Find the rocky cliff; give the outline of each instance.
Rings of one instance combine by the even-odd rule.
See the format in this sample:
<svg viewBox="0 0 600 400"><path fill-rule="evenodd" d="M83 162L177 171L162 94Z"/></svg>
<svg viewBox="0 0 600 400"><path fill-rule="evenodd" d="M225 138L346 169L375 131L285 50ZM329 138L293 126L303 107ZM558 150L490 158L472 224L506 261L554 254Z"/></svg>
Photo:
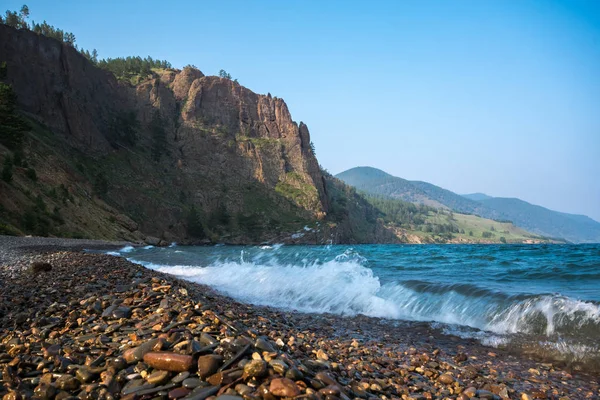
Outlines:
<svg viewBox="0 0 600 400"><path fill-rule="evenodd" d="M72 47L32 32L0 25L0 62L6 62L7 81L16 93L20 110L29 121L31 128L24 149L27 167L16 167L13 182L1 182L0 217L10 229L30 233L169 242L201 239L241 243L280 240L359 242L396 240L372 218L366 219L369 205L350 201L353 211L332 215L330 208L335 200L339 206L345 192L333 178L323 176L312 150L308 126L294 122L285 102L270 95L260 95L229 79L205 75L196 68L154 70L134 84L119 81L110 73L96 67ZM34 169L37 174L35 181L27 177L26 169ZM3 159L10 154L7 148L0 147Z"/></svg>

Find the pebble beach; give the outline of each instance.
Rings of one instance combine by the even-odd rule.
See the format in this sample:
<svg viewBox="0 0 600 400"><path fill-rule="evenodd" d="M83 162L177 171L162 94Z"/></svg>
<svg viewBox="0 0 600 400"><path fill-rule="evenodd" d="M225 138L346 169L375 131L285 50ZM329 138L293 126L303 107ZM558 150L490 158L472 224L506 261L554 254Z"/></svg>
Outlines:
<svg viewBox="0 0 600 400"><path fill-rule="evenodd" d="M578 371L571 366L555 364L485 346L476 341L443 334L426 323L396 322L362 316L351 317L293 312L239 303L204 286L178 279L110 255L83 253L83 249L111 249L124 244L98 241L32 238L0 237L0 397L4 400L33 399L214 399L371 399L600 399L600 376Z"/></svg>

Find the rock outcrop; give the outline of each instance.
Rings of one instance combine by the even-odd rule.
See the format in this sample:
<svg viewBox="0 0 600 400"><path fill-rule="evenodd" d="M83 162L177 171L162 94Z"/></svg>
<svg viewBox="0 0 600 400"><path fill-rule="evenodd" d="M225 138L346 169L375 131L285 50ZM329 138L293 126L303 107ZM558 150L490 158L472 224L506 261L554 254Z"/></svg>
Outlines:
<svg viewBox="0 0 600 400"><path fill-rule="evenodd" d="M21 109L51 142L51 157L46 146L31 145L27 151L32 159L37 158L36 167L42 185L63 185L69 192L97 199L87 207L100 202L120 227L107 236L141 239L148 234L165 240L189 238L190 210L200 210L198 215L207 236L211 239L238 242L282 240L307 225L323 235L313 235L311 241L327 241L329 235L345 223L327 224L330 205L325 179L313 152L308 126L294 122L285 102L281 98L258 94L229 79L206 75L194 68L156 70L135 85L117 80L112 74L96 67L75 49L50 38L0 25L0 58L7 63L7 82L13 86ZM115 139L116 132L127 128L138 132L125 143ZM122 115L133 115L134 125L123 127ZM158 112L163 137L158 137L154 126ZM351 229L334 234L342 241L348 240ZM31 142L41 141L40 135L32 135ZM52 168L63 171L59 178Z"/></svg>

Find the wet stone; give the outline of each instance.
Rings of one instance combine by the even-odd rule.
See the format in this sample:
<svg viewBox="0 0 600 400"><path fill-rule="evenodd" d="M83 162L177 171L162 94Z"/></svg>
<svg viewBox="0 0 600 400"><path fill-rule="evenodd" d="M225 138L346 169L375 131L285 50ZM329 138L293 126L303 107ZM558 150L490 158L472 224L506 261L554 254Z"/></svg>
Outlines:
<svg viewBox="0 0 600 400"><path fill-rule="evenodd" d="M156 386L153 384L144 384L144 381L141 381L141 384L131 385L126 385L123 389L121 393L123 395L127 395L135 393L138 393L145 390L152 389Z"/></svg>
<svg viewBox="0 0 600 400"><path fill-rule="evenodd" d="M73 376L69 375L63 375L56 380L55 385L57 389L62 390L69 391L77 389L79 387L79 383Z"/></svg>
<svg viewBox="0 0 600 400"><path fill-rule="evenodd" d="M178 399L187 396L191 391L188 389L183 387L179 387L172 390L168 392L168 398L171 399Z"/></svg>
<svg viewBox="0 0 600 400"><path fill-rule="evenodd" d="M168 371L180 372L189 370L191 368L193 360L192 356L177 354L178 353L162 352L150 352L145 354L143 358L144 362L153 368Z"/></svg>
<svg viewBox="0 0 600 400"><path fill-rule="evenodd" d="M270 361L269 364L272 367L274 371L281 375L284 375L288 367L286 363L281 360L276 359Z"/></svg>
<svg viewBox="0 0 600 400"><path fill-rule="evenodd" d="M276 396L283 397L292 397L300 395L300 390L296 384L289 379L285 378L278 378L272 380L269 387L269 391Z"/></svg>
<svg viewBox="0 0 600 400"><path fill-rule="evenodd" d="M326 387L319 390L319 394L320 393L324 395L328 395L339 396L341 392L340 393L340 388L336 385L330 385Z"/></svg>
<svg viewBox="0 0 600 400"><path fill-rule="evenodd" d="M76 370L76 378L82 383L86 383L91 381L94 376L94 375L88 368L82 367Z"/></svg>
<svg viewBox="0 0 600 400"><path fill-rule="evenodd" d="M189 371L185 371L177 374L171 381L175 383L179 383L184 381L184 380L190 376L190 372Z"/></svg>
<svg viewBox="0 0 600 400"><path fill-rule="evenodd" d="M116 319L126 318L130 317L132 312L131 308L127 307L118 307L112 311L112 317Z"/></svg>
<svg viewBox="0 0 600 400"><path fill-rule="evenodd" d="M244 375L249 378L260 377L266 374L267 370L267 365L264 361L260 360L253 360L249 362L244 366Z"/></svg>
<svg viewBox="0 0 600 400"><path fill-rule="evenodd" d="M53 385L45 383L41 383L34 389L34 393L35 397L41 400L49 400L53 398L56 392L56 388ZM4 399L8 398L5 395ZM11 392L10 394L16 392Z"/></svg>
<svg viewBox="0 0 600 400"><path fill-rule="evenodd" d="M495 398L496 397L492 392L485 390L478 390L477 393L477 397L481 399L489 399L491 400Z"/></svg>
<svg viewBox="0 0 600 400"><path fill-rule="evenodd" d="M223 357L219 355L210 354L212 355L207 355L199 357L198 362L198 375L203 379L212 375L216 373L220 367L223 361Z"/></svg>
<svg viewBox="0 0 600 400"><path fill-rule="evenodd" d="M214 395L215 394L219 391L219 386L210 386L208 387L199 387L193 390L188 396L191 399L198 400L202 400Z"/></svg>
<svg viewBox="0 0 600 400"><path fill-rule="evenodd" d="M64 391L59 391L55 397L55 400L62 400L73 399L73 396L72 396L68 393Z"/></svg>
<svg viewBox="0 0 600 400"><path fill-rule="evenodd" d="M200 379L196 378L186 378L182 383L183 387L187 388L188 389L195 389L195 388L200 386L204 384L203 383Z"/></svg>
<svg viewBox="0 0 600 400"><path fill-rule="evenodd" d="M236 392L243 396L251 393L255 390L253 388L247 385L243 384L237 384L235 387Z"/></svg>
<svg viewBox="0 0 600 400"><path fill-rule="evenodd" d="M268 340L262 337L259 337L256 341L254 345L257 349L268 352L273 352L277 351L275 349Z"/></svg>
<svg viewBox="0 0 600 400"><path fill-rule="evenodd" d="M154 372L149 375L148 375L146 379L148 383L157 384L159 385L167 381L170 375L168 371L159 370Z"/></svg>
<svg viewBox="0 0 600 400"><path fill-rule="evenodd" d="M298 369L294 367L293 367L286 371L285 376L285 377L294 381L300 380L304 379L304 375Z"/></svg>
<svg viewBox="0 0 600 400"><path fill-rule="evenodd" d="M153 339L139 346L134 348L128 349L123 353L123 357L127 363L132 364L142 360L145 354L149 353L153 350L154 346L156 346L159 340L157 339Z"/></svg>
<svg viewBox="0 0 600 400"><path fill-rule="evenodd" d="M219 343L219 341L212 336L206 333L202 333L200 337L200 343L205 346L211 345Z"/></svg>
<svg viewBox="0 0 600 400"><path fill-rule="evenodd" d="M454 378L451 375L447 374L443 374L439 376L437 380L441 383L447 385L451 384L454 382Z"/></svg>
<svg viewBox="0 0 600 400"><path fill-rule="evenodd" d="M46 358L53 357L59 354L59 353L61 349L60 345L56 344L54 344L44 349L44 357Z"/></svg>

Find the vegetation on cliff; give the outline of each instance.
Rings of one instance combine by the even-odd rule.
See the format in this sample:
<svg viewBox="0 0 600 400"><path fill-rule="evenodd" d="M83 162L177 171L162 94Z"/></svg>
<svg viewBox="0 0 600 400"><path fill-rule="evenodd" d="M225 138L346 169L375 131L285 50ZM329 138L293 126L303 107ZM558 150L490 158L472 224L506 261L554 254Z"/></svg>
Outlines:
<svg viewBox="0 0 600 400"><path fill-rule="evenodd" d="M30 30L34 32L60 41L71 46L75 46L75 36L72 32L67 32L48 24L45 20L40 24L33 21L29 24L28 21L30 11L27 5L23 5L19 12L7 10L5 13L4 17L0 16L0 23L18 29L23 29Z"/></svg>

